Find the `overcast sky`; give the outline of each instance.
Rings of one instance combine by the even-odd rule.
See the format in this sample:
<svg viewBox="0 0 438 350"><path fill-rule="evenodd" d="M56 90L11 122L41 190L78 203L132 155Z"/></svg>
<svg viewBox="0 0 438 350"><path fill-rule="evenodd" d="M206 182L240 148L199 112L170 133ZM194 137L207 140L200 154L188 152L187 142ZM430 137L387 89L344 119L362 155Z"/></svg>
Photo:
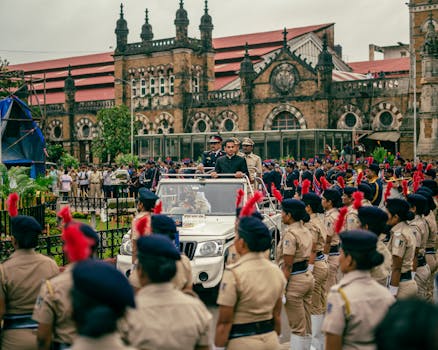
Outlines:
<svg viewBox="0 0 438 350"><path fill-rule="evenodd" d="M344 58L347 62L368 60L368 44L387 45L409 41L409 18L406 0L236 0L209 0L209 7L215 28L213 33L214 37L219 37L280 29L285 26L290 28L324 23L335 22L335 42L343 47ZM115 25L119 15L120 0L0 0L0 57L8 59L12 64L110 51L115 44ZM125 7L125 18L128 22L129 32L129 42L139 42L141 27L144 22L144 10L148 6L155 39L171 37L175 36L174 20L179 0L123 0ZM199 24L204 5L204 0L186 0L185 5L190 19L189 36L199 37Z"/></svg>

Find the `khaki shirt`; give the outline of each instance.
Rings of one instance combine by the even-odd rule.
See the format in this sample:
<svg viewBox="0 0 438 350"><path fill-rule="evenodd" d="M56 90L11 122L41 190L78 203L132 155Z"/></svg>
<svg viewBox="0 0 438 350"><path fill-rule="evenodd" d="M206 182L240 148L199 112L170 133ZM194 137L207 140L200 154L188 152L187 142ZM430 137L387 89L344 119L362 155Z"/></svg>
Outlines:
<svg viewBox="0 0 438 350"><path fill-rule="evenodd" d="M390 240L388 244L388 248L393 256L397 256L402 258L401 274L412 270L415 253L416 243L417 243L414 231L408 224L404 222L400 222L391 229L391 236Z"/></svg>
<svg viewBox="0 0 438 350"><path fill-rule="evenodd" d="M338 234L336 234L335 229L335 224L337 219L339 215L339 212L337 208L333 208L325 212L324 219L324 223L327 229L327 236L331 236L331 246L335 246L340 244L340 239Z"/></svg>
<svg viewBox="0 0 438 350"><path fill-rule="evenodd" d="M72 270L74 264L68 264L64 272L53 278L42 285L34 310L32 318L39 323L51 325L53 333L52 337L53 341L63 343L72 344L77 332L76 328L72 319L72 306L71 302L70 291L73 285Z"/></svg>
<svg viewBox="0 0 438 350"><path fill-rule="evenodd" d="M359 229L361 228L361 224L358 215L358 210L357 210L352 206L354 205L350 205L347 212L344 225L343 230L354 230Z"/></svg>
<svg viewBox="0 0 438 350"><path fill-rule="evenodd" d="M434 214L431 210L429 214L430 215L425 216L425 218L429 228L429 235L426 243L426 247L429 248L435 248L436 243L436 239L438 231L437 222Z"/></svg>
<svg viewBox="0 0 438 350"><path fill-rule="evenodd" d="M54 260L41 254L37 253L32 249L18 249L5 261L0 266L0 298L5 300L5 314L28 314L32 313L41 285L45 280L51 278L59 273L59 269Z"/></svg>
<svg viewBox="0 0 438 350"><path fill-rule="evenodd" d="M313 239L311 243L316 244L316 251L323 251L326 240L327 234L326 228L324 224L318 216L317 214L313 213L309 222L304 224L305 227L309 229L312 234Z"/></svg>
<svg viewBox="0 0 438 350"><path fill-rule="evenodd" d="M266 259L262 253L251 252L242 256L237 263L226 267L222 280L217 301L218 305L234 307L234 315L233 324L241 324L269 320L273 318L273 312L275 304L282 295L286 284L286 280L283 274L277 266Z"/></svg>
<svg viewBox="0 0 438 350"><path fill-rule="evenodd" d="M392 269L392 257L391 253L387 247L382 240L387 236L383 234L379 237L377 244L377 248L376 250L384 256L384 261L382 264L371 269L371 277L376 280L378 281L388 277L391 273Z"/></svg>
<svg viewBox="0 0 438 350"><path fill-rule="evenodd" d="M94 338L79 336L75 339L74 343L70 350L97 350L101 349L114 350L135 350L135 348L125 345L122 341L118 333L113 333L106 335L104 335L98 338Z"/></svg>
<svg viewBox="0 0 438 350"><path fill-rule="evenodd" d="M428 234L428 228L427 224L424 219L420 216L416 215L414 219L410 221L407 222L410 227L412 227L415 236L417 241L416 246L416 248L419 248L419 252L424 255Z"/></svg>
<svg viewBox="0 0 438 350"><path fill-rule="evenodd" d="M253 153L249 153L251 154L244 154L243 157L245 158L247 165L248 171L250 175L250 181L254 180L256 173L260 176L262 173L262 165L261 158Z"/></svg>
<svg viewBox="0 0 438 350"><path fill-rule="evenodd" d="M389 291L372 279L368 271L361 271L355 270L344 275L339 284L333 286L329 293L327 303L327 312L322 327L323 332L343 336L342 347L343 350L375 350L374 337L374 329L384 317L388 309L395 300Z"/></svg>
<svg viewBox="0 0 438 350"><path fill-rule="evenodd" d="M127 313L125 319L120 322L120 329L123 339L134 348L152 350L161 349L170 350L193 349L197 346L209 346L209 330L212 320L212 316L203 303L198 299L176 290L171 283L161 283L148 285L139 290L136 297L136 309L130 309Z"/></svg>
<svg viewBox="0 0 438 350"><path fill-rule="evenodd" d="M102 180L102 175L101 173L97 171L98 172L91 172L90 177L90 183L93 184L100 184Z"/></svg>
<svg viewBox="0 0 438 350"><path fill-rule="evenodd" d="M193 283L192 272L191 266L189 258L185 255L181 253L181 259L175 262L177 267L176 274L171 281L173 285L174 285L176 289L181 290L188 288L192 288Z"/></svg>
<svg viewBox="0 0 438 350"><path fill-rule="evenodd" d="M277 248L277 261L280 267L284 262L283 255L289 255L294 256L293 262L295 263L307 260L309 260L310 255L312 248L313 237L309 229L305 227L301 221L295 222L290 225L286 225L281 238L279 244Z"/></svg>

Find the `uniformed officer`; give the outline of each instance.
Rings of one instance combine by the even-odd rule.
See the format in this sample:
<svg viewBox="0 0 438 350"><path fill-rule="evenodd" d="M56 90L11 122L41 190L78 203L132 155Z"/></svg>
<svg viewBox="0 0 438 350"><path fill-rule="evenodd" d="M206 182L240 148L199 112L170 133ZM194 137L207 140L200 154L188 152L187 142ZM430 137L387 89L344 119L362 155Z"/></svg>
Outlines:
<svg viewBox="0 0 438 350"><path fill-rule="evenodd" d="M213 135L209 140L210 151L207 151L203 152L202 157L202 163L204 167L209 167L214 168L216 163L216 160L220 157L225 155L225 152L222 151L222 142L223 140L221 136L217 135Z"/></svg>
<svg viewBox="0 0 438 350"><path fill-rule="evenodd" d="M404 200L395 198L393 199L388 199L386 205L386 209L388 216L388 225L391 226L391 236L388 247L392 255L392 270L389 288L392 295L398 298L405 298L417 295L417 285L412 274L414 260L415 256L416 238L413 228L406 222L413 219L414 215L410 210L409 203Z"/></svg>
<svg viewBox="0 0 438 350"><path fill-rule="evenodd" d="M413 227L416 232L418 233L416 251L416 263L415 276L414 278L417 284L418 290L417 295L423 299L427 299L428 289L428 283L431 276L431 272L425 256L426 250L426 246L429 235L429 227L425 218L429 213L428 203L426 197L416 193L407 196L407 201L411 206L411 210L415 215L414 219L408 222L409 225Z"/></svg>
<svg viewBox="0 0 438 350"><path fill-rule="evenodd" d="M285 287L286 281L279 268L266 259L262 253L271 247L271 236L267 227L260 219L252 217L242 217L239 222L238 231L235 237L234 245L240 257L237 263L227 266L222 280L217 303L219 304L219 315L216 328L215 343L215 349L226 349L230 350L239 349L247 349L264 350L279 349L277 334L281 334L281 311L282 303L281 299Z"/></svg>
<svg viewBox="0 0 438 350"><path fill-rule="evenodd" d="M123 350L134 350L134 348L124 345L117 331L117 321L122 318L125 312L128 307L135 307L134 294L133 290L126 278L116 269L112 266L106 263L93 260L88 260L76 263L72 271L73 283L73 287L71 291L72 299L73 319L78 331L78 335L75 339L71 350L95 350L100 349Z"/></svg>
<svg viewBox="0 0 438 350"><path fill-rule="evenodd" d="M323 319L326 307L326 299L327 295L326 286L328 275L328 265L323 252L327 234L326 227L318 214L322 214L324 211L321 204L321 198L314 193L303 194L302 199L306 206L306 210L310 217L310 221L304 225L309 229L313 236L312 250L309 261L309 269L313 272L314 280L314 286L312 296L311 318L312 334L312 344L315 350L323 350L324 346L324 341L321 329Z"/></svg>
<svg viewBox="0 0 438 350"><path fill-rule="evenodd" d="M374 267L381 264L384 258L381 254L376 251L377 236L367 231L355 230L353 231L346 231L340 234L341 244L340 267L344 276L339 283L333 286L330 290L328 297L327 313L323 323L323 330L326 335L326 350L351 349L362 350L373 349L374 335L374 329L383 318L386 312L394 300L390 292L371 278L369 271Z"/></svg>
<svg viewBox="0 0 438 350"><path fill-rule="evenodd" d="M358 214L361 226L362 229L367 230L377 235L377 251L383 255L384 259L383 263L371 269L371 277L384 287L387 287L390 275L391 274L392 258L391 254L384 242L386 235L388 216L382 209L372 206L358 208Z"/></svg>
<svg viewBox="0 0 438 350"><path fill-rule="evenodd" d="M324 221L327 231L327 237L324 249L324 254L328 255L329 274L328 276L326 290L329 290L331 286L338 282L339 252L339 237L335 231L335 223L338 218L339 212L338 208L342 205L342 200L340 192L335 189L328 189L323 192L321 204L325 211L324 217Z"/></svg>
<svg viewBox="0 0 438 350"><path fill-rule="evenodd" d="M298 182L300 175L298 170L297 170L295 162L290 161L286 163L285 173L286 171L286 177L283 188L282 187L283 193L283 195L284 199L291 198L293 198L296 192L295 183L296 179Z"/></svg>
<svg viewBox="0 0 438 350"><path fill-rule="evenodd" d="M287 280L285 308L291 330L291 349L302 350L310 348L311 340L311 308L314 279L312 274L308 268L308 264L312 248L313 237L311 232L303 225L310 220L310 216L306 213L305 205L302 201L295 199L287 199L282 201L282 222L286 225L277 248L277 262L282 270Z"/></svg>
<svg viewBox="0 0 438 350"><path fill-rule="evenodd" d="M51 279L46 281L42 286L31 318L38 322L38 326L37 337L39 350L53 350L64 349L71 345L77 333L76 327L72 319L72 309L70 291L73 283L72 276L72 269L75 263L92 257L95 253L97 249L99 241L99 237L95 231L89 226L78 222L71 221L71 216L68 207L64 207L58 215L62 216L65 224L63 229L62 236L64 243L64 249L70 262L62 273Z"/></svg>
<svg viewBox="0 0 438 350"><path fill-rule="evenodd" d="M262 165L261 158L257 155L253 153L254 145L254 141L250 138L247 137L242 140L243 156L246 161L248 170L250 176L249 177L252 184L256 176L260 177L262 173Z"/></svg>
<svg viewBox="0 0 438 350"><path fill-rule="evenodd" d="M368 183L371 186L373 195L371 200L370 200L372 205L374 205L378 206L381 202L383 191L382 179L378 176L380 169L378 164L376 163L371 163L365 171Z"/></svg>
<svg viewBox="0 0 438 350"><path fill-rule="evenodd" d="M235 177L240 178L244 176L244 175L249 176L247 165L245 159L241 157L236 154L236 146L235 141L231 139L227 139L224 143L225 143L225 151L226 155L221 157L217 159L214 171L211 174L212 177L217 177L217 174L235 174Z"/></svg>
<svg viewBox="0 0 438 350"><path fill-rule="evenodd" d="M212 317L205 306L199 299L185 294L175 289L171 282L176 273L176 261L180 260L180 254L171 240L163 235L155 234L138 238L138 266L137 273L142 287L138 292L136 298L136 309L128 311L126 318L119 326L124 339L130 345L140 349L164 349L169 350L190 349L209 350L209 329Z"/></svg>
<svg viewBox="0 0 438 350"><path fill-rule="evenodd" d="M176 262L177 269L175 277L171 281L177 289L188 293L192 293L193 285L192 269L189 258L181 251L181 259ZM170 217L165 215L160 214L156 214L151 216L151 226L153 234L161 234L166 236L174 242L179 251L179 236L177 228L174 220Z"/></svg>
<svg viewBox="0 0 438 350"><path fill-rule="evenodd" d="M358 203L357 202L355 206L355 201L353 195L358 189L354 187L346 186L343 191L342 198L343 203L348 209L345 219L345 224L343 230L352 230L359 229L361 225L359 220L356 206L359 204L361 207L362 203Z"/></svg>
<svg viewBox="0 0 438 350"><path fill-rule="evenodd" d="M9 350L22 349L37 349L35 331L38 324L32 320L32 312L42 281L51 278L59 273L59 269L54 260L34 251L38 243L38 238L42 233L41 225L33 217L18 215L17 207L18 195L15 193L10 195L8 200L11 219L11 238L14 250L10 257L0 265L0 318L3 322L1 342L0 348Z"/></svg>

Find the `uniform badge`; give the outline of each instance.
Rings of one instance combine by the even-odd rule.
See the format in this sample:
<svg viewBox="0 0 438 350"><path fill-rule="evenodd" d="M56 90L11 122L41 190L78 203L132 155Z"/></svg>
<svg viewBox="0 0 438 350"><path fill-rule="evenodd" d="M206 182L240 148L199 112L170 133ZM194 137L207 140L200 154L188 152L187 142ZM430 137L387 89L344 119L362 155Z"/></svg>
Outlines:
<svg viewBox="0 0 438 350"><path fill-rule="evenodd" d="M327 308L327 312L328 314L331 313L332 309L332 304L330 303L328 303Z"/></svg>
<svg viewBox="0 0 438 350"><path fill-rule="evenodd" d="M226 287L226 283L221 283L221 290L224 291Z"/></svg>
<svg viewBox="0 0 438 350"><path fill-rule="evenodd" d="M284 246L287 247L290 245L290 241L289 240L285 240L284 242Z"/></svg>
<svg viewBox="0 0 438 350"><path fill-rule="evenodd" d="M40 295L39 295L36 301L36 305L37 307L41 307L43 299L44 298Z"/></svg>

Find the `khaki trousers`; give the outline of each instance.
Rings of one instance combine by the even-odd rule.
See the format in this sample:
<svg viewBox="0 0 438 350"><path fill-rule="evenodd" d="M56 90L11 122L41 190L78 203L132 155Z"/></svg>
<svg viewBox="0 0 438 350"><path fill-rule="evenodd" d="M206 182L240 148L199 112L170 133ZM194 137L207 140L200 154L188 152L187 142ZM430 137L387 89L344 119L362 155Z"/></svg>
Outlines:
<svg viewBox="0 0 438 350"><path fill-rule="evenodd" d="M307 272L295 275L291 275L288 281L288 284L286 292L286 299L285 310L289 321L289 325L293 334L301 336L305 336L311 334L311 319L310 315L314 282L313 274L308 270Z"/></svg>
<svg viewBox="0 0 438 350"><path fill-rule="evenodd" d="M2 332L1 349L4 350L37 350L37 345L36 330L28 329L15 329L13 330L7 330Z"/></svg>
<svg viewBox="0 0 438 350"><path fill-rule="evenodd" d="M259 350L280 350L280 345L278 339L277 333L274 331L271 332L252 336L236 338L229 341L226 348L228 350L240 350L244 349Z"/></svg>
<svg viewBox="0 0 438 350"><path fill-rule="evenodd" d="M101 185L99 184L95 184L91 183L88 195L89 198L100 198L101 196Z"/></svg>
<svg viewBox="0 0 438 350"><path fill-rule="evenodd" d="M431 302L433 301L434 287L434 278L437 271L437 266L438 268L437 261L437 256L434 254L426 254L426 261L430 269L431 274L430 275L427 281L427 285L426 300Z"/></svg>
<svg viewBox="0 0 438 350"><path fill-rule="evenodd" d="M319 261L315 261L314 264L313 276L314 278L314 286L312 296L311 315L321 315L325 313L326 308L327 292L326 287L328 276L328 272L329 270L327 262L324 260Z"/></svg>
<svg viewBox="0 0 438 350"><path fill-rule="evenodd" d="M422 299L427 300L428 296L428 286L429 280L431 275L429 265L426 264L425 266L417 267L417 269L415 277L415 281L417 285L418 290L416 295Z"/></svg>
<svg viewBox="0 0 438 350"><path fill-rule="evenodd" d="M417 295L417 291L418 289L415 280L411 280L407 281L404 281L399 283L399 288L397 296L397 299L403 299L416 296Z"/></svg>
<svg viewBox="0 0 438 350"><path fill-rule="evenodd" d="M337 284L339 280L338 277L339 259L339 255L329 255L328 259L328 263L329 269L327 282L326 287L327 294L329 292L331 287L336 284Z"/></svg>

